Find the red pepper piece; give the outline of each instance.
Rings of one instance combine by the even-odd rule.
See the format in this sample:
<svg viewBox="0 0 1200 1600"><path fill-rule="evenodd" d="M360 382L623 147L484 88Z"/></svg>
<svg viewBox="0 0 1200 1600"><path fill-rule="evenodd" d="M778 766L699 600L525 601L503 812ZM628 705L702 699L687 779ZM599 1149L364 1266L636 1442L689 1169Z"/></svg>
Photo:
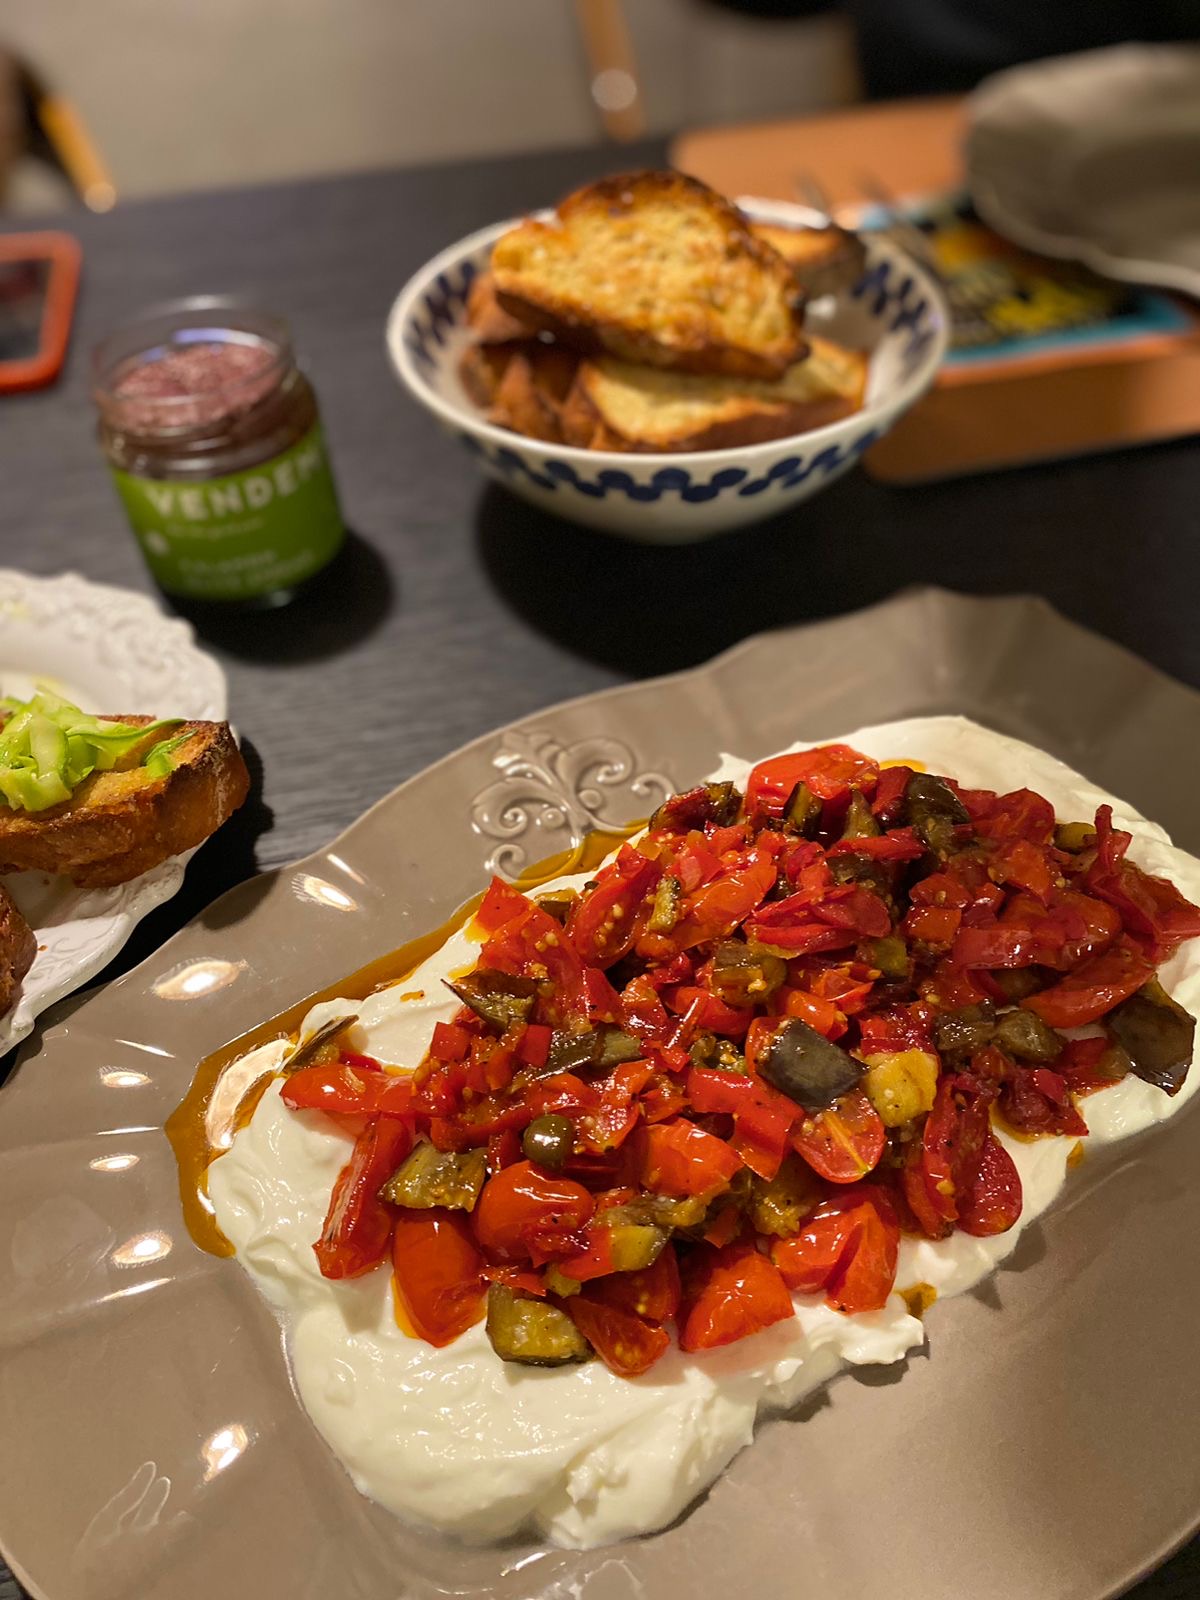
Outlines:
<svg viewBox="0 0 1200 1600"><path fill-rule="evenodd" d="M284 1080L280 1093L284 1103L292 1109L315 1109L338 1115L381 1115L404 1117L411 1111L413 1093L411 1076L386 1073L376 1065L366 1070L343 1059L332 1064L301 1068Z"/></svg>
<svg viewBox="0 0 1200 1600"><path fill-rule="evenodd" d="M390 1244L395 1211L379 1198L379 1191L411 1150L412 1138L408 1122L382 1115L368 1122L357 1138L351 1155L336 1181L320 1239L313 1247L322 1276L332 1279L358 1277L384 1260Z"/></svg>
<svg viewBox="0 0 1200 1600"><path fill-rule="evenodd" d="M1154 974L1155 966L1128 937L1123 936L1110 949L1086 960L1057 983L1021 1001L1023 1007L1034 1012L1053 1028L1069 1028L1095 1022L1142 987Z"/></svg>

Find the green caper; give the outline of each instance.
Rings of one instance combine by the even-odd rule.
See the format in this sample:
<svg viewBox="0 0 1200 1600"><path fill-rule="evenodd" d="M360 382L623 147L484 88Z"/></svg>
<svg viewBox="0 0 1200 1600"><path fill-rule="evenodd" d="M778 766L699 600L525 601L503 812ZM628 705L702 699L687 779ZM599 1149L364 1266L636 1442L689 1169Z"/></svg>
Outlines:
<svg viewBox="0 0 1200 1600"><path fill-rule="evenodd" d="M563 1167L574 1151L574 1126L567 1117L556 1114L547 1114L534 1119L525 1129L522 1139L522 1150L527 1159L551 1170L558 1171Z"/></svg>

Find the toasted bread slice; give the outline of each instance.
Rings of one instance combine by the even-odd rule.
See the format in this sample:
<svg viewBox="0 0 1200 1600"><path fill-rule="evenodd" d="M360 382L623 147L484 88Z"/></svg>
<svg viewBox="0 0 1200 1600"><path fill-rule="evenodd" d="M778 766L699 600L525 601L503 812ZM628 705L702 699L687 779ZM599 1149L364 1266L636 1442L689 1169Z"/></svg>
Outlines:
<svg viewBox="0 0 1200 1600"><path fill-rule="evenodd" d="M866 246L858 235L835 224L812 228L797 228L754 222L751 226L756 237L773 247L790 265L798 283L808 298L812 298L852 286L862 274L866 259Z"/></svg>
<svg viewBox="0 0 1200 1600"><path fill-rule="evenodd" d="M556 345L529 340L499 344L479 344L467 348L460 365L460 376L470 397L487 412L490 421L524 435L553 443L563 443L562 408L573 383L579 360L575 353Z"/></svg>
<svg viewBox="0 0 1200 1600"><path fill-rule="evenodd" d="M94 772L79 785L68 801L40 812L28 813L0 806L0 872L27 869L66 874L81 886L104 886L125 882L176 854L198 845L220 826L244 801L250 784L245 764L227 723L185 722L171 733L152 732L111 770ZM149 748L164 737L189 736L173 754L171 771L156 777L141 764ZM122 716L119 720L135 724L152 720L146 717Z"/></svg>
<svg viewBox="0 0 1200 1600"><path fill-rule="evenodd" d="M632 365L604 358L582 362L562 414L566 442L592 448L643 452L677 452L715 449L757 443L806 431L840 419L861 408L868 370L865 356L814 336L810 355L775 384L725 377L705 378Z"/></svg>
<svg viewBox="0 0 1200 1600"><path fill-rule="evenodd" d="M496 296L495 281L491 272L484 272L474 279L468 292L466 307L466 321L482 343L495 344L528 339L536 335L538 327L532 326L501 306Z"/></svg>
<svg viewBox="0 0 1200 1600"><path fill-rule="evenodd" d="M516 342L492 343L470 343L464 351L459 361L459 377L470 400L483 411L490 411L501 381L517 349Z"/></svg>
<svg viewBox="0 0 1200 1600"><path fill-rule="evenodd" d="M674 172L645 172L592 183L563 200L553 223L528 219L497 240L491 263L499 305L585 352L606 351L624 360L690 372L776 379L805 354L802 298L789 266L773 248L754 237L745 218L734 206L699 181Z"/></svg>
<svg viewBox="0 0 1200 1600"><path fill-rule="evenodd" d="M7 891L0 887L0 1015L6 1014L15 1001L19 985L32 964L37 952L37 940L33 930L17 908Z"/></svg>

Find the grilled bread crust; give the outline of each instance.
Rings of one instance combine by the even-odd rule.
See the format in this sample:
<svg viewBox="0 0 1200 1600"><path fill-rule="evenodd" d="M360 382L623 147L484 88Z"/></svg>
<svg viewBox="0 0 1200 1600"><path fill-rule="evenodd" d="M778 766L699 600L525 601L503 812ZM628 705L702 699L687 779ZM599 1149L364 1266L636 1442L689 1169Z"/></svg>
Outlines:
<svg viewBox="0 0 1200 1600"><path fill-rule="evenodd" d="M460 377L470 398L488 414L488 420L526 436L553 443L563 443L562 408L574 380L579 358L570 350L528 339L498 344L478 344L467 347L460 362Z"/></svg>
<svg viewBox="0 0 1200 1600"><path fill-rule="evenodd" d="M495 295L500 307L530 327L550 332L575 349L685 372L778 378L804 355L806 344L802 328L803 298L791 269L772 246L758 239L736 207L697 180L675 172L645 172L606 179L578 190L560 204L554 222L526 219L498 240L491 256Z"/></svg>
<svg viewBox="0 0 1200 1600"><path fill-rule="evenodd" d="M811 353L774 384L725 377L709 378L665 372L602 358L582 362L561 415L566 442L590 448L644 453L701 451L760 443L823 426L853 413L861 406L866 380L866 358L814 336Z"/></svg>
<svg viewBox="0 0 1200 1600"><path fill-rule="evenodd" d="M249 790L248 771L227 723L185 722L171 734L151 733L112 770L92 773L63 804L32 814L0 806L0 872L31 869L68 875L80 886L106 886L126 882L164 860L200 844L242 804ZM155 741L185 733L190 735L174 754L172 770L156 777L139 764ZM123 716L118 720L135 724L150 722L149 717Z"/></svg>
<svg viewBox="0 0 1200 1600"><path fill-rule="evenodd" d="M534 328L502 307L497 299L493 274L488 270L479 274L471 283L466 302L466 321L482 343L495 344L528 339L537 332Z"/></svg>
<svg viewBox="0 0 1200 1600"><path fill-rule="evenodd" d="M798 284L809 299L852 286L862 274L866 260L866 246L857 234L834 224L823 227L796 228L756 222L751 225L756 237L775 248L791 267Z"/></svg>
<svg viewBox="0 0 1200 1600"><path fill-rule="evenodd" d="M35 934L5 889L0 885L0 1015L6 1014L15 1001L20 984L33 962L37 951L37 942Z"/></svg>

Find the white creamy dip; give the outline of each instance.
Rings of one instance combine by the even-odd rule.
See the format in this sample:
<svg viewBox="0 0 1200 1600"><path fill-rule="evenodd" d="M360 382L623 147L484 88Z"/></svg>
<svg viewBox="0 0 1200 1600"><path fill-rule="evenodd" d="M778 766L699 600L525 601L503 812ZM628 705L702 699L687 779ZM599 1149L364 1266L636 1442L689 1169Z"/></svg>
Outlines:
<svg viewBox="0 0 1200 1600"><path fill-rule="evenodd" d="M322 1114L289 1112L273 1084L208 1178L217 1220L245 1268L284 1321L296 1388L314 1423L363 1492L395 1512L475 1541L493 1540L527 1524L564 1546L589 1547L666 1525L715 1478L752 1436L756 1415L791 1406L846 1364L891 1363L922 1342L925 1332L896 1292L881 1312L848 1316L832 1311L817 1297L796 1295L796 1317L723 1349L684 1355L673 1345L646 1376L632 1381L615 1377L600 1361L552 1370L505 1364L493 1352L480 1325L443 1350L404 1334L395 1322L387 1267L351 1283L323 1280L313 1255L334 1181L348 1154L349 1136ZM1098 804L1113 804L1115 825L1134 834L1129 857L1200 903L1200 862L1172 846L1164 832L1048 755L960 718L938 717L893 723L849 733L844 741L878 760L913 760L970 786L1005 791L1025 785L1049 799L1063 820L1090 820ZM440 980L473 964L479 947L463 930L408 978L362 1002L335 1000L313 1007L302 1028L302 1038L334 1016L358 1013L351 1044L389 1064L416 1067L436 1021L450 1018L458 1004ZM1000 1134L1023 1180L1024 1208L1018 1227L994 1238L903 1239L897 1285L928 1283L943 1297L967 1290L1013 1250L1020 1232L1058 1195L1074 1138L1019 1142ZM1200 1083L1199 1067L1174 1099L1133 1077L1085 1099L1091 1143L1122 1138L1178 1112ZM1192 1013L1200 1012L1200 941L1192 941L1161 970L1165 987ZM284 1046L273 1042L233 1065L228 1093L279 1063ZM717 776L743 782L751 764L725 756Z"/></svg>

